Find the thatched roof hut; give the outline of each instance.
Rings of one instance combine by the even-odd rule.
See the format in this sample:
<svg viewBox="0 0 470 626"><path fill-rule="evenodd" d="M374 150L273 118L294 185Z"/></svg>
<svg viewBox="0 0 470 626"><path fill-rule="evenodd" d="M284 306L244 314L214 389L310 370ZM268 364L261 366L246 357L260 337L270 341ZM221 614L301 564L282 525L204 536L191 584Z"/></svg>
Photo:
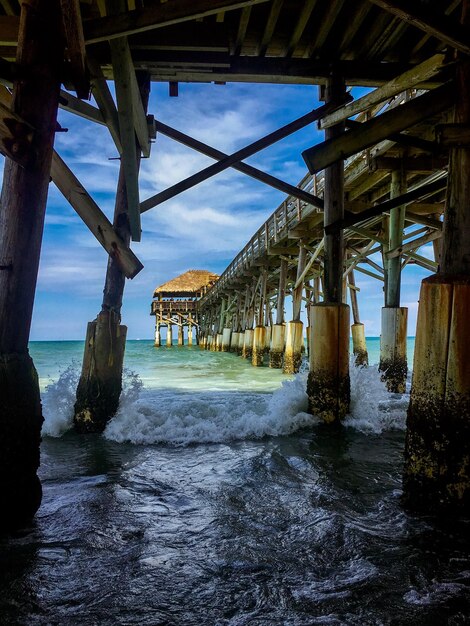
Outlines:
<svg viewBox="0 0 470 626"><path fill-rule="evenodd" d="M218 275L206 270L190 270L177 277L157 287L154 292L153 297L169 298L196 297L200 297L206 289L213 285L219 277Z"/></svg>

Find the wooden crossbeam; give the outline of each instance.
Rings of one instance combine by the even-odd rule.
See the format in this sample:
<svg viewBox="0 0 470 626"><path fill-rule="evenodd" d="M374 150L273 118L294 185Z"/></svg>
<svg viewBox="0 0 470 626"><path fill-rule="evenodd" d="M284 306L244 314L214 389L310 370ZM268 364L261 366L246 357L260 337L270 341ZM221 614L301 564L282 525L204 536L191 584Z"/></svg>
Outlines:
<svg viewBox="0 0 470 626"><path fill-rule="evenodd" d="M124 275L128 278L133 278L143 269L143 265L134 254L124 243L114 229L111 223L85 189L77 178L57 153L54 151L51 168L51 178L61 192L109 255L116 259Z"/></svg>
<svg viewBox="0 0 470 626"><path fill-rule="evenodd" d="M251 156L322 117L325 113L335 107L340 106L339 102L335 103L327 104L313 110L305 115L243 148L212 165L202 170L167 189L144 201L141 206L141 211L143 212L152 208L215 175Z"/></svg>
<svg viewBox="0 0 470 626"><path fill-rule="evenodd" d="M323 208L323 200L312 194L299 188L289 184L271 175L261 171L254 167L244 163L235 163L232 168L273 187L290 195L319 208ZM220 160L228 157L228 155L173 128L158 121L155 121L156 130L167 136L172 138L181 143L217 160Z"/></svg>
<svg viewBox="0 0 470 626"><path fill-rule="evenodd" d="M344 219L333 223L325 227L325 231L328 235L329 232L333 233L342 228L348 228L371 218L376 217L397 207L408 204L418 199L427 197L446 188L447 184L446 176L435 181L423 185L394 198L378 204L358 214L347 214Z"/></svg>
<svg viewBox="0 0 470 626"><path fill-rule="evenodd" d="M124 38L110 40L111 53L113 64L114 79L118 106L118 114L121 144L122 148L121 161L125 178L127 199L128 205L127 209L129 220L132 241L140 241L141 237L140 205L139 194L136 137L134 126L134 115L132 91L132 78L135 74L134 67L130 63L130 58L127 54L128 48L127 40Z"/></svg>
<svg viewBox="0 0 470 626"><path fill-rule="evenodd" d="M444 169L448 166L449 160L447 156L430 156L421 154L414 157L386 157L380 156L372 159L369 165L369 171L374 172L378 170L384 170L391 171L401 169L406 172L417 172L426 173L433 172L440 169Z"/></svg>
<svg viewBox="0 0 470 626"><path fill-rule="evenodd" d="M85 46L80 8L80 0L60 0L60 4L66 44L66 56L68 63L69 75L79 98L87 99L89 95L90 85L85 58L86 57Z"/></svg>
<svg viewBox="0 0 470 626"><path fill-rule="evenodd" d="M122 154L122 146L120 137L119 120L118 114L115 103L110 91L106 80L99 64L92 56L88 55L87 62L91 77L92 92L100 111L104 122L108 128L119 154Z"/></svg>
<svg viewBox="0 0 470 626"><path fill-rule="evenodd" d="M437 239L441 238L443 232L436 230L428 234L411 241L389 251L385 255L386 258L389 259L397 257L407 252L413 251L426 244Z"/></svg>
<svg viewBox="0 0 470 626"><path fill-rule="evenodd" d="M470 29L463 25L444 13L435 11L429 3L424 4L413 0L369 0L374 4L413 25L426 33L435 37L441 41L462 52L470 55Z"/></svg>
<svg viewBox="0 0 470 626"><path fill-rule="evenodd" d="M229 11L266 2L267 0L173 0L171 2L156 4L144 8L118 15L104 17L88 21L85 25L85 40L87 44L99 42L167 26L216 14L222 11Z"/></svg>
<svg viewBox="0 0 470 626"><path fill-rule="evenodd" d="M63 90L61 90L59 98L59 104L60 108L67 111L75 114L83 118L103 125L106 123L100 110L94 106L82 100Z"/></svg>
<svg viewBox="0 0 470 626"><path fill-rule="evenodd" d="M377 89L331 113L319 122L319 128L324 129L336 124L362 112L377 104L385 101L395 96L408 89L426 81L443 70L444 54L436 54L422 63L410 69Z"/></svg>
<svg viewBox="0 0 470 626"><path fill-rule="evenodd" d="M455 91L452 84L447 84L409 101L368 121L363 123L340 136L328 140L303 152L302 155L311 173L320 171L342 159L346 158L386 139L393 135L413 126L421 121L450 107L454 103Z"/></svg>

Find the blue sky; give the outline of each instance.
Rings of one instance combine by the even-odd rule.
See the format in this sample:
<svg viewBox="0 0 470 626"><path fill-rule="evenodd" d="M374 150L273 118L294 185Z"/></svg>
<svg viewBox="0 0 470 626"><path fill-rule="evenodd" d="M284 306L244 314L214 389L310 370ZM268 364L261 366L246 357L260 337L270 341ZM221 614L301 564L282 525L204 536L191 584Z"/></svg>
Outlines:
<svg viewBox="0 0 470 626"><path fill-rule="evenodd" d="M144 214L142 218L142 241L131 246L145 267L137 277L126 283L122 316L128 328L128 338L152 338L154 320L148 315L153 289L158 285L189 269L206 269L220 273L284 198L283 194L232 170L219 175ZM312 86L180 84L179 98L169 98L167 84L153 83L148 111L162 121L229 154L317 106L317 88ZM84 339L87 322L95 318L100 309L107 260L106 253L51 182L31 335L32 340ZM112 220L119 163L114 145L106 128L61 111L58 121L70 131L56 135L56 149L108 217ZM210 164L214 161L158 134L150 158L142 161L140 181L140 196L143 200ZM322 140L322 135L313 124L246 161L295 185L306 174L306 167L301 157L302 150ZM356 273L361 313L368 335L378 335L380 331L380 309L383 304L382 286L378 281ZM409 265L403 275L402 304L409 307L409 335L414 335L420 281L428 272ZM420 251L430 257L430 249Z"/></svg>

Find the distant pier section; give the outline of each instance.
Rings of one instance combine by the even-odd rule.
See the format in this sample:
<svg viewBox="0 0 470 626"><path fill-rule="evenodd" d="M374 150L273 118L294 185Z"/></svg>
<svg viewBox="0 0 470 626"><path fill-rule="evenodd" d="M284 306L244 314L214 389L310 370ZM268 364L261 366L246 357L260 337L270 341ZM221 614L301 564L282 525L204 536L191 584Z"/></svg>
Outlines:
<svg viewBox="0 0 470 626"><path fill-rule="evenodd" d="M195 340L197 345L199 332L199 324L197 310L197 302L218 279L218 275L206 270L190 270L177 277L157 287L154 292L150 315L155 317L155 347L162 346L161 333L162 326L167 329L166 346L171 347L173 343L173 327L177 328L178 347L185 345L185 328L187 345L193 345L193 329L195 329Z"/></svg>

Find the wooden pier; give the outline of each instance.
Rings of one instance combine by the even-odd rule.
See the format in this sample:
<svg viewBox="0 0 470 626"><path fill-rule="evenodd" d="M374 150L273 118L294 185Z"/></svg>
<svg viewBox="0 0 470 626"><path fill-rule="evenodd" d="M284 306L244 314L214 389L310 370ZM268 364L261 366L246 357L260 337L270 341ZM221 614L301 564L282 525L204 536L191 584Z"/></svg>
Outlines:
<svg viewBox="0 0 470 626"><path fill-rule="evenodd" d="M173 326L177 327L178 346L185 346L185 328L187 345L193 345L193 328L195 332L195 343L199 342L199 322L197 304L200 299L215 282L219 277L214 273L204 270L190 270L180 276L156 288L153 295L154 299L151 304L150 315L155 317L155 347L162 347L161 329L166 328L166 340L165 345L170 348L173 344Z"/></svg>
<svg viewBox="0 0 470 626"><path fill-rule="evenodd" d="M109 256L101 311L89 325L75 413L76 428L82 432L102 431L116 409L120 394L126 330L120 319L125 278L134 279L143 268L130 243L140 240L144 213L230 167L285 193L287 197L237 256L198 307L199 340L215 349L232 349L259 366L266 362L294 373L300 365L304 332L300 308L307 306L310 368L308 390L311 410L337 426L348 409L350 308L356 360L367 359L355 272L375 277L384 287L380 368L390 390L402 392L407 368L405 345L407 314L400 301L400 276L404 265L416 263L433 274L422 283L405 456L404 499L408 507L428 511L470 510L470 371L468 364L470 280L470 125L470 0L330 0L0 0L0 150L6 158L0 209L0 489L5 512L0 524L16 527L33 516L42 498L37 474L42 416L37 376L27 349L31 322L49 182L55 184ZM156 81L168 83L170 97L177 97L180 82L217 83L237 82L319 85L322 105L230 155L191 137L146 113L150 85ZM59 107L107 128L120 166L114 215L112 223L53 147ZM215 163L151 197L140 198L139 171L141 157L148 158L158 132L211 157ZM325 131L325 139L302 154L309 173L297 187L245 162L249 157L314 122ZM353 86L371 87L373 91L354 101L348 89ZM433 241L435 259L429 260L419 248ZM286 293L292 297L292 311L284 312ZM171 308L169 320L180 318Z"/></svg>

